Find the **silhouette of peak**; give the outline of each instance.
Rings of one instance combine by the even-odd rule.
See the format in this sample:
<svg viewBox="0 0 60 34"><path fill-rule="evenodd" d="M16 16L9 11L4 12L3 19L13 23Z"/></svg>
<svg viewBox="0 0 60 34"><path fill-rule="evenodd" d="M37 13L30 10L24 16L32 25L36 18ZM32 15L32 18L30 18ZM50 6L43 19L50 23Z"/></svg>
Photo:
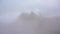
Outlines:
<svg viewBox="0 0 60 34"><path fill-rule="evenodd" d="M31 15L32 16L37 15L32 11L29 13L21 13L20 17L23 16L30 16Z"/></svg>
<svg viewBox="0 0 60 34"><path fill-rule="evenodd" d="M33 20L37 18L38 18L38 14L37 16L34 12L29 13L31 14L27 13L22 13L19 17L18 19L21 20L19 19L26 20Z"/></svg>
<svg viewBox="0 0 60 34"><path fill-rule="evenodd" d="M32 12L31 10L31 14L34 14L33 10Z"/></svg>

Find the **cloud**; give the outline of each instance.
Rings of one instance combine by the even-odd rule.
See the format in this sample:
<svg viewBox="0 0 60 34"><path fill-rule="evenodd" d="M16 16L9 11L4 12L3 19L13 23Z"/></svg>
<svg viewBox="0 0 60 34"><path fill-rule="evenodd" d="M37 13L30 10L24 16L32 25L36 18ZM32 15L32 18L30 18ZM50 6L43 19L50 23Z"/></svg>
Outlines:
<svg viewBox="0 0 60 34"><path fill-rule="evenodd" d="M38 11L42 13L45 15L45 14L47 15L48 14L49 15L49 14L51 15L57 13L57 14L60 13L58 10L59 9L59 4L58 3L59 3L58 0L2 0L2 2L1 2L1 6L0 6L1 8L0 8L0 15L2 17L5 19L5 16L7 18L8 17L9 19L12 18L18 15L16 14L27 11L27 12L32 10L35 11L35 13L38 13ZM36 9L39 9L39 10ZM51 13L53 13L51 14ZM36 11L35 10L36 10ZM57 11L58 11L58 12ZM12 17L11 17L12 16Z"/></svg>

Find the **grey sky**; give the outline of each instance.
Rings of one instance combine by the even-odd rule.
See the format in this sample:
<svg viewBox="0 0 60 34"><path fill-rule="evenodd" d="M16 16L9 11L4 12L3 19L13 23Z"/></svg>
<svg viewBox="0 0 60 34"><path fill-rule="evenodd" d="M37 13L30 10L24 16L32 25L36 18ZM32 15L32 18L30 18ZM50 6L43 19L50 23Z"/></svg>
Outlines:
<svg viewBox="0 0 60 34"><path fill-rule="evenodd" d="M31 11L32 10L36 12L41 12L42 14L47 15L47 14L50 15L59 15L60 11L59 10L59 0L0 0L0 8L1 6L0 11L0 18L4 20L5 18L5 20L9 20L10 19L11 20L16 17L19 13L26 11ZM38 8L38 11L37 10Z"/></svg>

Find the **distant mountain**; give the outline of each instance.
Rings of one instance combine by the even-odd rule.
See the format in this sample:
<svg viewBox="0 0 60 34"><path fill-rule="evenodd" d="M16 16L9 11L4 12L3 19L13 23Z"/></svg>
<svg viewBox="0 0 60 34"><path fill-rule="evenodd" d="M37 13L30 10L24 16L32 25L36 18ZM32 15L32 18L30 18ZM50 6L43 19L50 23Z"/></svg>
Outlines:
<svg viewBox="0 0 60 34"><path fill-rule="evenodd" d="M49 18L51 17L47 18L43 17L39 15L37 15L33 12L29 13L31 14L26 13L22 13L13 23L6 25L6 28L5 29L7 34L58 34L59 30L60 32L60 26L59 28L60 22L60 17L58 18L59 17L54 18L56 17L53 17Z"/></svg>

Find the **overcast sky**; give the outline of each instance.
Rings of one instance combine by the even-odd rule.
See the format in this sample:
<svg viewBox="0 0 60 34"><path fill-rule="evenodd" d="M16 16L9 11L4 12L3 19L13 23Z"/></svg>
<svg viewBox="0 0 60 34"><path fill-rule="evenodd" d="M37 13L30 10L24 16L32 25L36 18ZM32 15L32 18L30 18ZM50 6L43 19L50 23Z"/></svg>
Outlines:
<svg viewBox="0 0 60 34"><path fill-rule="evenodd" d="M0 19L5 20L9 20L10 18L10 20L14 19L18 14L19 16L19 13L27 11L27 12L31 11L31 10L36 12L40 12L45 15L51 15L49 16L55 15L59 15L60 12L59 7L60 9L59 4L60 1L58 0L0 0Z"/></svg>

